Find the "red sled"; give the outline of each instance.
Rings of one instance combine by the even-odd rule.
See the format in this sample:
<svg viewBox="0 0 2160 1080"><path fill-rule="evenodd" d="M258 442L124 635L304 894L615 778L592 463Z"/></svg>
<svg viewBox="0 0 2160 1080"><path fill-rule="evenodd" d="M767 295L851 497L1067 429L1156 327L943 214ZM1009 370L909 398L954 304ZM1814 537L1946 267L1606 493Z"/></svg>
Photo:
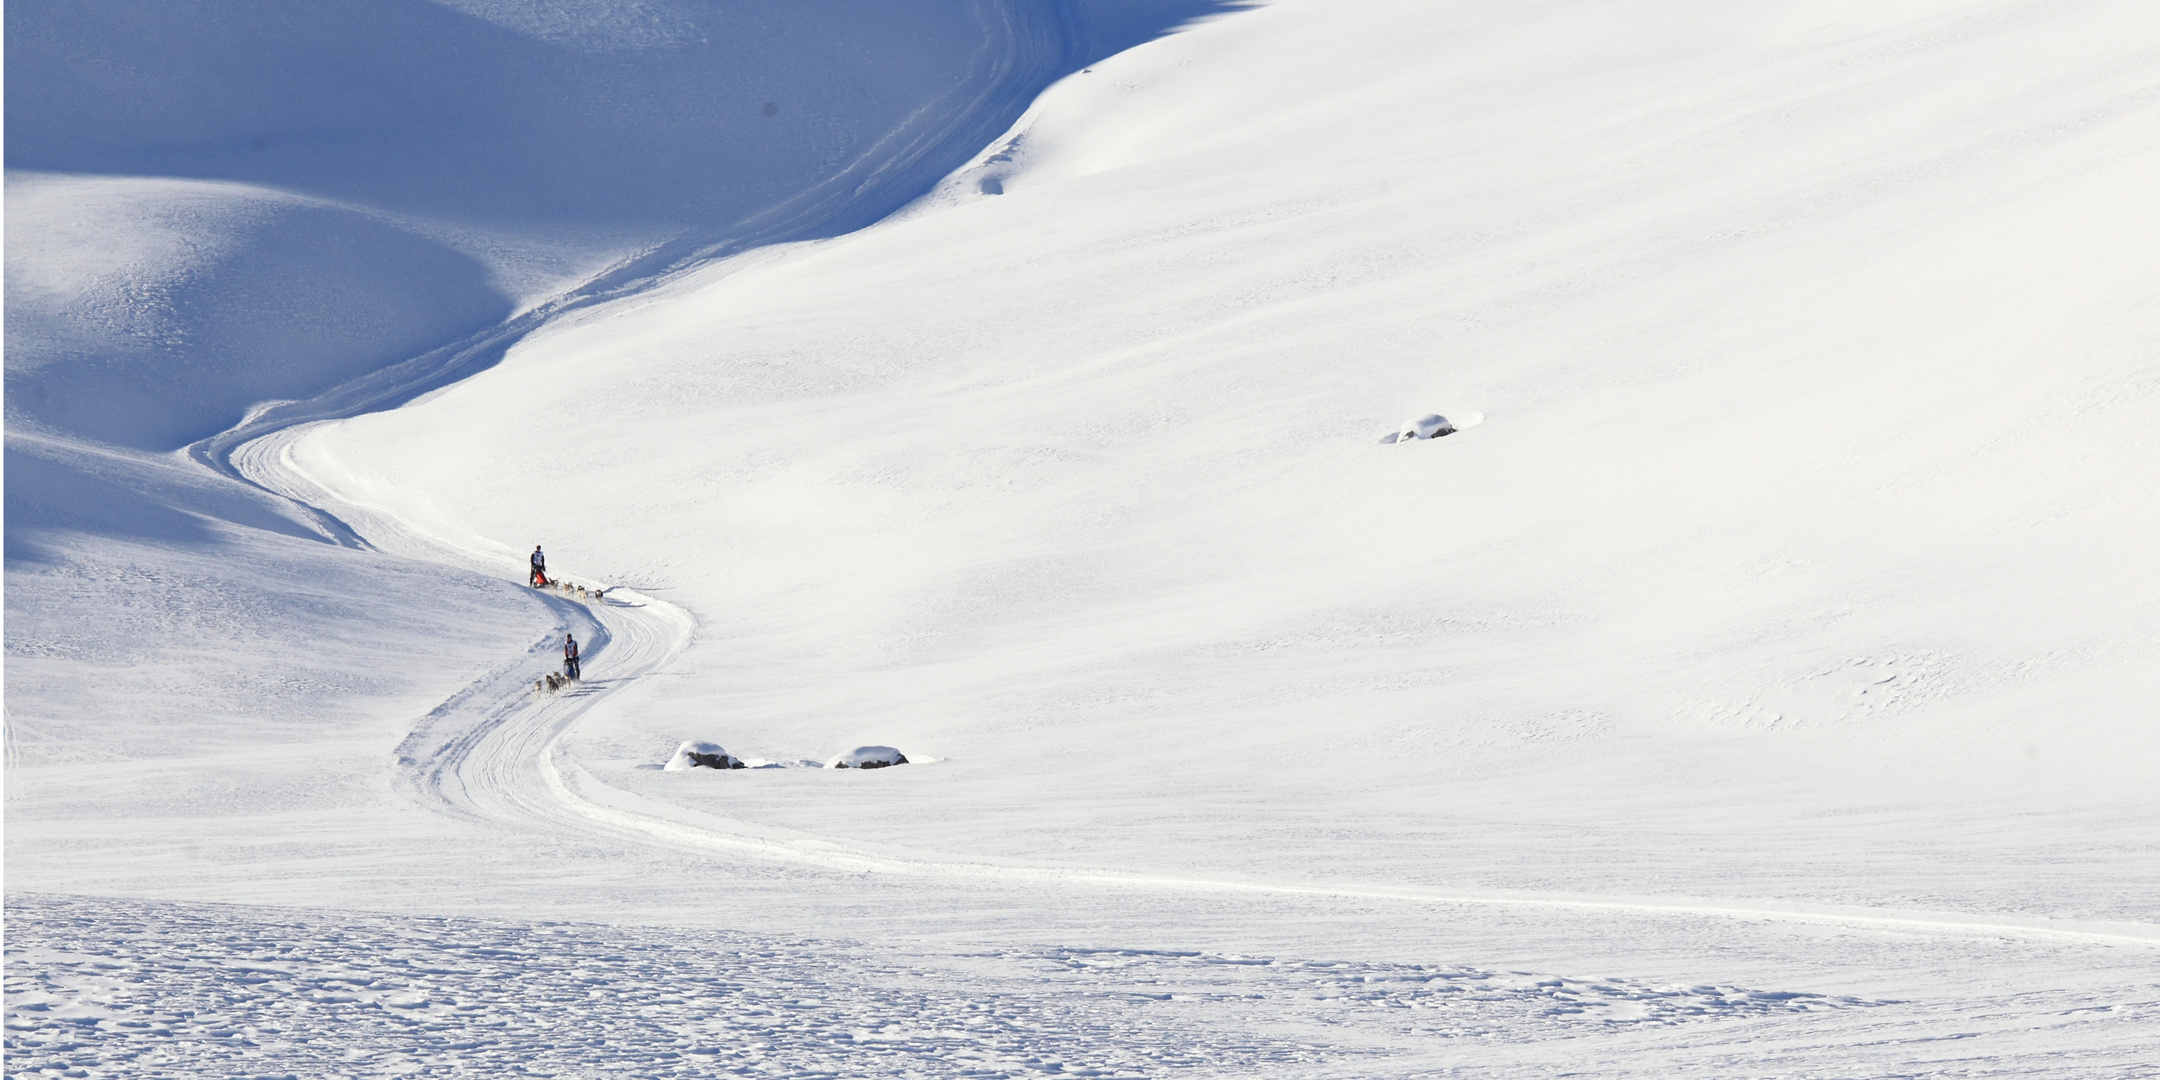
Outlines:
<svg viewBox="0 0 2160 1080"><path fill-rule="evenodd" d="M543 572L538 570L534 570L531 575L532 579L531 583L533 587L547 587L551 584Z"/></svg>

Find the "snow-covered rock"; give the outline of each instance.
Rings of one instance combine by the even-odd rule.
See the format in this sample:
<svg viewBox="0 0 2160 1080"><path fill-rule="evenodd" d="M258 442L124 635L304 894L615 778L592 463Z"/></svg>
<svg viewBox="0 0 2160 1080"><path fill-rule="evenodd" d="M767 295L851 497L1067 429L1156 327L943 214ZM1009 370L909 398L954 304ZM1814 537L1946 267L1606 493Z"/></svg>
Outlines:
<svg viewBox="0 0 2160 1080"><path fill-rule="evenodd" d="M826 768L843 769L848 768L873 769L908 763L908 759L897 749L885 746L861 746L836 756L826 763Z"/></svg>
<svg viewBox="0 0 2160 1080"><path fill-rule="evenodd" d="M1431 414L1422 417L1406 420L1401 424L1396 437L1397 441L1437 438L1454 433L1458 429L1443 415Z"/></svg>
<svg viewBox="0 0 2160 1080"><path fill-rule="evenodd" d="M727 769L743 769L748 767L743 761L727 753L724 748L715 743L704 741L685 741L678 748L673 756L664 766L665 771L686 771L694 768Z"/></svg>

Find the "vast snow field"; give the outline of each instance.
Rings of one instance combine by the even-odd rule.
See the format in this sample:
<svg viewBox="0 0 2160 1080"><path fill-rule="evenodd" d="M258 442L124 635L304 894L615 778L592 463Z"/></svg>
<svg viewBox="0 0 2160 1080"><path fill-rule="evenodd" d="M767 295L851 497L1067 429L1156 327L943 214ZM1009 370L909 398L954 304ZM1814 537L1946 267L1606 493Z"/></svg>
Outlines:
<svg viewBox="0 0 2160 1080"><path fill-rule="evenodd" d="M2160 139L2160 12L2130 0L1775 4L1393 2L455 3L380 6L14 4L7 13L7 1075L541 1075L2160 1076L2160 502ZM522 585L531 544L598 598ZM584 681L538 693L567 632L585 645ZM715 742L749 769L662 768L689 741ZM869 771L819 767L856 747L897 747L909 764ZM1455 434L1396 442L1402 422L1437 412Z"/></svg>

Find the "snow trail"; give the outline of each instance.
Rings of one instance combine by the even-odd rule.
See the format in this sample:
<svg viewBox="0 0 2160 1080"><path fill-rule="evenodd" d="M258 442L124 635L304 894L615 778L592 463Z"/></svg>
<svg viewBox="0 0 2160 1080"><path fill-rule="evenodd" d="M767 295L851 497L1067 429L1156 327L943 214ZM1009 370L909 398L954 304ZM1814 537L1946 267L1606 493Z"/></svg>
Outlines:
<svg viewBox="0 0 2160 1080"><path fill-rule="evenodd" d="M536 589L560 620L521 658L493 670L426 715L398 749L398 786L425 804L513 829L584 834L682 851L699 851L856 873L1120 890L1322 897L1433 906L1497 906L1809 924L1888 932L1992 936L2149 947L2160 946L2160 925L1860 907L1792 906L1723 900L1407 888L1371 883L1300 883L1154 874L1104 866L1031 864L966 860L881 847L875 852L841 839L755 824L665 802L611 785L578 760L567 745L578 724L620 688L660 670L688 645L697 624L687 611L635 590L615 587L604 602L586 604ZM377 550L499 576L514 576L523 566L523 552L503 544L492 552L427 529L381 504L346 500L356 481L311 474L290 451L309 431L302 425L240 446L233 459L250 480L346 523ZM564 632L577 633L586 643L588 679L561 695L535 694L531 684L536 670L551 668Z"/></svg>
<svg viewBox="0 0 2160 1080"><path fill-rule="evenodd" d="M246 479L231 459L248 442L295 426L393 408L492 367L518 342L563 315L652 289L718 259L772 245L840 235L873 225L933 186L960 161L999 136L1041 88L1086 58L1090 45L1080 15L1070 0L1042 6L1005 0L971 0L974 18L984 36L972 66L951 90L920 108L838 169L790 197L723 228L695 227L615 261L597 274L494 325L301 400L267 403L233 427L187 446L189 456L227 478ZM335 520L319 523L329 537L350 547L356 539Z"/></svg>
<svg viewBox="0 0 2160 1080"><path fill-rule="evenodd" d="M626 791L573 753L573 732L617 690L662 670L687 647L695 625L689 613L656 597L623 590L608 604L585 606L543 593L557 624L520 659L496 667L417 723L399 751L399 784L428 804L517 828L586 833L674 849L710 851L849 872L1165 891L1326 896L1431 905L1488 905L1793 922L1947 934L1993 934L2147 946L2160 940L2160 928L2145 922L2082 921L1859 906L1849 907L1571 893L1397 887L1381 882L1314 883L1135 873L1094 863L1049 865L953 858L865 845L800 830L765 827ZM934 114L923 114L836 174L726 238L681 241L646 253L496 329L301 403L275 407L192 449L197 461L294 498L350 533L351 541L513 580L524 572L521 553L445 521L424 520L368 499L366 484L352 477L308 476L290 452L316 423L386 410L487 367L512 345L560 316L680 281L681 270L753 246L871 221L902 176L938 158L930 148L996 136L975 127L998 113L998 88L1020 85L1073 58L1070 8L1042 17L1014 4L981 7L995 28L986 64ZM590 682L566 696L537 698L529 690L530 674L552 655L549 641L573 630L589 640Z"/></svg>

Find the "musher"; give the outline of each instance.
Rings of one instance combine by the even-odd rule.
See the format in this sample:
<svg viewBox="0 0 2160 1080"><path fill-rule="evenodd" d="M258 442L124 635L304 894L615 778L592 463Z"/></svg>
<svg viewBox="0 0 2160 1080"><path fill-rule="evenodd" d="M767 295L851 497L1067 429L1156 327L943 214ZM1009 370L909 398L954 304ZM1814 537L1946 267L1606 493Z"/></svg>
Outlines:
<svg viewBox="0 0 2160 1080"><path fill-rule="evenodd" d="M531 570L529 578L529 586L538 587L548 584L544 573L545 565L545 559L540 545L536 544L535 548L530 557Z"/></svg>
<svg viewBox="0 0 2160 1080"><path fill-rule="evenodd" d="M581 676L579 653L579 648L573 635L566 634L564 649L564 669L566 677L573 681L580 680Z"/></svg>

